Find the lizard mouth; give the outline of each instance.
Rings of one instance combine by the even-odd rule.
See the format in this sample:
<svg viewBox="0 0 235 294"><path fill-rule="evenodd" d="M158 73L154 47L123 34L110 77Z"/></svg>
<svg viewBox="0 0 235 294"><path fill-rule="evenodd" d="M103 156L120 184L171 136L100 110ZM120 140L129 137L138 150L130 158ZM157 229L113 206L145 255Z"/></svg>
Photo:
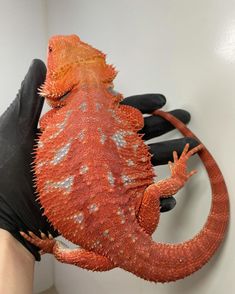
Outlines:
<svg viewBox="0 0 235 294"><path fill-rule="evenodd" d="M66 101L66 99L71 91L72 90L69 90L65 92L62 96L58 97L58 102L63 102L65 99Z"/></svg>

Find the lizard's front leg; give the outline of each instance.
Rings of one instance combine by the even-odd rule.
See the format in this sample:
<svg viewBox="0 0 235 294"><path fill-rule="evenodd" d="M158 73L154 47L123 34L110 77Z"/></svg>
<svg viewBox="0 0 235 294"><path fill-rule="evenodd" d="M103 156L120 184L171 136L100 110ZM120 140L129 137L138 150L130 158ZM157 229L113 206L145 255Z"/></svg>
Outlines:
<svg viewBox="0 0 235 294"><path fill-rule="evenodd" d="M167 179L163 180L151 185L145 190L141 205L139 211L137 218L141 227L150 235L152 235L156 228L159 221L160 211L160 198L166 198L171 196L175 194L184 186L186 182L192 175L196 173L196 169L188 173L186 164L188 159L194 154L203 148L201 144L197 146L189 151L189 144L186 145L180 157L178 158L177 154L174 150L173 155L174 162L169 162L170 169L171 173L171 177Z"/></svg>
<svg viewBox="0 0 235 294"><path fill-rule="evenodd" d="M60 262L71 264L88 270L97 271L106 271L114 268L115 266L107 257L97 254L97 253L80 248L73 249L69 249L65 244L60 241L55 240L50 234L48 238L44 233L41 233L41 239L33 233L29 231L29 235L23 232L19 233L28 241L41 249L42 253L50 253L54 255Z"/></svg>

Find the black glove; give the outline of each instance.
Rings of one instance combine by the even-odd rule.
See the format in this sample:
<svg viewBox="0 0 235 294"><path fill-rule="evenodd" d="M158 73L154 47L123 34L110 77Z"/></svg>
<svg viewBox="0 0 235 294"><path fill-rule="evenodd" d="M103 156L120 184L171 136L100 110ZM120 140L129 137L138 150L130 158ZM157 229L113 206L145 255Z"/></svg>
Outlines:
<svg viewBox="0 0 235 294"><path fill-rule="evenodd" d="M5 112L0 118L0 223L0 227L8 231L29 250L35 256L36 260L40 260L40 255L37 248L33 245L27 242L19 233L19 231L31 231L38 234L39 230L45 232L49 232L55 237L59 235L48 222L39 204L36 200L36 194L33 185L33 174L31 170L32 157L32 153L38 131L37 126L44 100L38 94L38 88L44 81L46 73L46 68L43 62L39 60L34 60L31 65L27 74L15 99ZM198 144L195 140L186 138L166 142L151 144L150 149L153 155L152 159L153 165L165 164L172 159L172 153L174 149L180 154L186 143L190 143L191 149ZM166 101L165 97L159 94L142 95L129 97L123 100L121 104L127 104L135 107L144 113L150 113L154 110L163 106ZM145 126L141 132L145 134L143 138L147 140L165 133L173 129L171 125L159 117L149 117L145 119ZM172 209L176 203L174 197L161 200L161 212ZM190 120L190 116L186 111L180 110L176 110L171 112L178 118L186 123Z"/></svg>
<svg viewBox="0 0 235 294"><path fill-rule="evenodd" d="M25 231L32 231L36 233L40 230L45 232L49 231L54 236L58 235L50 226L45 217L42 216L42 211L39 205L35 200L36 196L33 184L33 174L31 170L32 156L33 147L37 136L37 126L44 100L38 94L38 88L44 81L46 73L46 68L43 62L39 60L34 60L27 74L15 99L5 112L0 118L0 211L0 227L8 231L28 249L35 256L36 260L40 260L40 255L36 247L26 241L19 233L20 230Z"/></svg>
<svg viewBox="0 0 235 294"><path fill-rule="evenodd" d="M151 161L154 166L166 164L170 161L173 161L173 151L175 151L179 154L181 154L186 144L189 143L191 149L195 147L200 143L193 138L183 137L183 138L159 142L158 143L148 144L148 145L153 156L152 155ZM121 103L122 104L129 105L135 107L140 110L144 114L151 114L155 110L160 108L164 106L166 102L166 98L160 94L145 94L141 95L138 95L125 98ZM146 141L153 138L164 134L174 129L174 127L168 122L162 118L158 116L149 116L144 119L144 125L143 129L138 132L144 135L142 139ZM160 199L160 212L165 212L173 209L176 204L176 201L174 197ZM186 111L181 109L175 110L169 112L186 124L190 121L190 114Z"/></svg>

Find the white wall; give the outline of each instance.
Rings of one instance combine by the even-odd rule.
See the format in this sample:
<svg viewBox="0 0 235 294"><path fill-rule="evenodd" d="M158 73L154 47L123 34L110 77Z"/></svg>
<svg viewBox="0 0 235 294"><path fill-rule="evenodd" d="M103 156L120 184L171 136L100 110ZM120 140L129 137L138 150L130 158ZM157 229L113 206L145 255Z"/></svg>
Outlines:
<svg viewBox="0 0 235 294"><path fill-rule="evenodd" d="M17 0L1 0L0 5L1 8L0 13L0 69L1 93L0 106L0 114L4 112L7 107L15 97L17 92L24 77L33 58L44 58L45 56L47 39L46 24L46 8L45 1ZM43 257L42 263L36 263L34 292L37 292L45 289L52 285L53 281L52 259Z"/></svg>
<svg viewBox="0 0 235 294"><path fill-rule="evenodd" d="M187 108L192 114L191 127L209 148L217 159L224 173L231 195L231 205L233 211L234 203L232 196L234 191L233 178L235 174L235 165L232 149L235 140L233 127L235 114L234 107L235 37L235 2L231 0L224 1L202 0L195 1L181 0L176 1L164 0L118 0L86 0L72 1L49 0L48 2L49 35L76 33L85 41L108 53L109 61L115 64L120 72L116 80L116 89L127 95L148 92L162 92L168 97L168 109L179 108ZM208 265L198 272L184 280L164 285L151 283L141 280L121 270L115 270L105 273L91 273L71 266L55 263L55 282L60 294L89 293L159 293L163 294L180 293L196 293L217 294L222 292L233 293L235 289L233 282L235 259L233 244L235 240L233 224L231 224L228 236L224 245L219 252ZM201 227L209 210L210 196L208 182L204 172L200 169L200 174L194 177L178 198L178 204L174 211L162 217L160 227L155 235L155 240L170 241L181 241L193 236ZM158 173L165 172L158 168Z"/></svg>
<svg viewBox="0 0 235 294"><path fill-rule="evenodd" d="M50 0L46 1L14 0L2 0L1 4L0 19L0 59L1 93L0 114L4 111L14 97L33 57L45 58L46 47L47 23L49 35L77 33L81 38L107 53L109 61L115 64L120 72L116 80L116 89L127 95L148 92L161 92L168 97L167 109L186 108L192 113L191 127L209 148L217 159L227 181L231 197L231 208L233 212L235 202L232 198L234 192L233 178L235 174L235 161L231 151L235 140L233 131L235 112L233 79L235 70L235 2L231 0L224 1L202 0L195 1L183 0L174 1L166 0L118 0ZM150 283L141 280L121 270L115 270L105 273L92 273L67 265L55 263L55 282L60 294L125 293L154 293L169 294L196 293L217 294L223 292L234 293L233 271L235 264L235 258L233 246L235 239L233 224L231 223L228 237L220 251L206 267L184 280L164 285ZM204 222L209 209L209 193L208 182L204 172L200 168L200 173L192 179L183 192L177 197L178 203L174 211L162 216L160 226L155 235L155 240L180 242L194 235ZM52 268L51 259L44 258L42 263L37 264L35 284L35 292L47 287L52 283ZM159 177L165 176L167 169L157 168ZM196 160L192 160L192 165L196 165ZM165 137L169 138L172 134Z"/></svg>
<svg viewBox="0 0 235 294"><path fill-rule="evenodd" d="M0 41L0 60L1 68L0 66L1 82L1 98L0 112L2 113L16 94L22 80L27 71L32 59L37 57L40 58L45 58L46 36L46 24L45 1L36 1L24 0L20 1L14 0L6 1L8 0L1 0L0 21L0 32L1 36Z"/></svg>

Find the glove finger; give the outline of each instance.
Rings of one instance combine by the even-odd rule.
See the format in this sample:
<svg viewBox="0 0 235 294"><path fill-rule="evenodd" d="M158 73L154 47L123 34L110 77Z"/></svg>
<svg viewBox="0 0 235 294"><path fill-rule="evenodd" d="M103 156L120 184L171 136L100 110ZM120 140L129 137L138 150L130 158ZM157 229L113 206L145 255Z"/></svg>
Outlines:
<svg viewBox="0 0 235 294"><path fill-rule="evenodd" d="M46 74L46 66L42 61L38 59L34 59L32 62L27 74L26 74L25 78L22 83L21 88L19 92L17 97L20 101L20 107L19 118L20 124L24 124L26 128L31 128L32 130L36 130L38 122L44 102L44 98L40 97L38 93L38 89L40 85L44 82Z"/></svg>
<svg viewBox="0 0 235 294"><path fill-rule="evenodd" d="M151 138L157 137L166 133L176 128L172 126L172 124L160 117L156 116L151 116L144 118L144 125L143 129L138 132L144 134L143 139L146 140L153 139ZM189 112L186 111L181 109L177 109L169 112L184 123L187 124L190 120L190 116Z"/></svg>
<svg viewBox="0 0 235 294"><path fill-rule="evenodd" d="M132 106L138 109L143 113L151 113L155 110L160 108L164 106L166 102L166 97L160 94L143 94L141 95L136 95L127 97L121 101L121 104Z"/></svg>
<svg viewBox="0 0 235 294"><path fill-rule="evenodd" d="M173 151L177 151L177 154L181 154L184 148L187 143L189 144L189 148L190 150L200 144L196 139L187 137L177 139L160 142L147 145L150 147L150 152L153 156L152 155L151 161L154 166L161 165L169 163L168 162L173 160Z"/></svg>
<svg viewBox="0 0 235 294"><path fill-rule="evenodd" d="M161 198L160 201L160 210L161 214L162 212L166 212L171 210L175 207L176 203L176 199L173 197L170 197L166 198Z"/></svg>

